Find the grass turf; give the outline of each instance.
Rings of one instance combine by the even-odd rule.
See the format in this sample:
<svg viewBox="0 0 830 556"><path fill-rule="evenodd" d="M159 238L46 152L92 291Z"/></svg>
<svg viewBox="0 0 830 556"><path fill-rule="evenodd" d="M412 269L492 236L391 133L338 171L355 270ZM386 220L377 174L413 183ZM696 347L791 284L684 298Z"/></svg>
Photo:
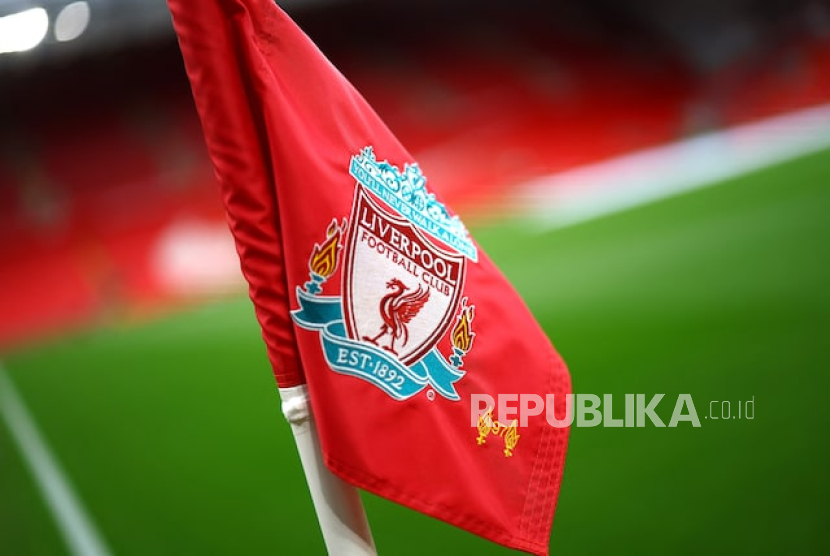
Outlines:
<svg viewBox="0 0 830 556"><path fill-rule="evenodd" d="M613 394L619 404L624 393L667 394L657 410L666 423L679 393L692 394L703 427L681 423L677 429L574 428L551 546L553 553L827 553L830 485L826 475L828 415L822 400L829 384L827 347L830 328L828 241L830 237L830 153L824 152L714 187L571 228L539 234L518 220L477 230L476 237L519 289L570 365L576 393ZM323 548L289 430L279 414L278 400L248 300L237 300L209 305L154 322L78 333L58 341L4 355L5 365L113 551L118 554L323 554ZM0 551L4 554L61 554L65 550L6 429L0 424ZM509 551L385 501L366 496L367 509L381 555L505 554ZM738 401L755 400L755 419L708 420L710 402L729 401L734 415Z"/></svg>

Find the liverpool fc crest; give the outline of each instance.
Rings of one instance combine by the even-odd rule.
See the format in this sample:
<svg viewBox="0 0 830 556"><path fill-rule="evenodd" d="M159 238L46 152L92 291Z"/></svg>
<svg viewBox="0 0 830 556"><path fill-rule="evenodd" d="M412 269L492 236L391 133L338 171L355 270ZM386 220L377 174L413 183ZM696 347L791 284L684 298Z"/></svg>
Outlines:
<svg viewBox="0 0 830 556"><path fill-rule="evenodd" d="M465 275L465 260L463 256L438 247L406 219L389 213L372 200L362 186L358 186L352 211L349 246L344 269L344 307L347 329L352 338L366 340L395 354L405 365L418 360L444 335L457 307Z"/></svg>
<svg viewBox="0 0 830 556"><path fill-rule="evenodd" d="M459 219L449 216L445 208L426 189L426 181L416 165L406 165L403 172L386 162L377 162L370 146L351 159L350 173L357 180L351 214L342 224L333 218L323 242L314 245L309 261L310 281L296 291L299 308L291 314L299 326L320 332L322 347L329 366L336 372L357 377L375 385L395 399L404 400L428 387L451 401L460 399L453 385L464 376L463 357L471 348L474 335L470 328L474 307L462 296L468 261L477 262L477 250ZM322 296L322 286L336 270L342 250L344 255L340 296ZM436 347L450 329L453 352L449 360Z"/></svg>

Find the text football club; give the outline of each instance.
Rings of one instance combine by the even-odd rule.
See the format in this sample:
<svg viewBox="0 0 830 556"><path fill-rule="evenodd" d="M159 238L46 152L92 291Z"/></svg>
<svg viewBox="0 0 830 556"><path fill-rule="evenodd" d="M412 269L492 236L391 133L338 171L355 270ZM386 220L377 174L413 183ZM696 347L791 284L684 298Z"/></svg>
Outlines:
<svg viewBox="0 0 830 556"><path fill-rule="evenodd" d="M475 308L463 295L467 264L477 262L477 249L458 217L452 217L426 188L426 181L416 164L406 164L403 171L385 161L376 161L372 147L367 147L351 158L350 174L357 180L351 214L341 222L334 218L328 228L324 242L315 244L309 259L310 280L296 290L299 308L291 313L298 326L319 333L323 354L332 371L361 379L377 387L397 401L407 399L429 387L448 400L460 400L454 385L465 376L462 359L472 347L475 334L472 329ZM341 269L340 295L322 295L323 287L340 265ZM438 344L449 333L452 352L447 359L439 350Z"/></svg>

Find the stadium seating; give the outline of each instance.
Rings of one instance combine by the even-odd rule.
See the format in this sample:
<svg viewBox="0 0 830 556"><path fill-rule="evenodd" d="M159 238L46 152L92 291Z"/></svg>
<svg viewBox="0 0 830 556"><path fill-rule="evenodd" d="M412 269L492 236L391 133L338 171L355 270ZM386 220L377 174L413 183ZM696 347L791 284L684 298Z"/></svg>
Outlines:
<svg viewBox="0 0 830 556"><path fill-rule="evenodd" d="M469 219L500 210L509 198L511 185L633 150L664 143L713 126L729 125L828 101L830 95L830 42L806 40L769 49L762 58L740 60L703 80L677 59L661 55L627 54L577 43L532 41L527 44L497 43L486 49L402 48L393 61L334 52L340 66L419 160L432 184L438 184L447 201ZM223 216L186 83L177 64L167 64L162 71L147 57L134 61L140 78L108 95L98 92L77 111L46 111L32 130L32 160L0 158L0 278L3 293L0 303L0 348L75 323L140 315L184 298L180 289L171 289L155 267L161 238L174 224L189 221L224 229ZM170 46L165 54L175 60L175 48Z"/></svg>

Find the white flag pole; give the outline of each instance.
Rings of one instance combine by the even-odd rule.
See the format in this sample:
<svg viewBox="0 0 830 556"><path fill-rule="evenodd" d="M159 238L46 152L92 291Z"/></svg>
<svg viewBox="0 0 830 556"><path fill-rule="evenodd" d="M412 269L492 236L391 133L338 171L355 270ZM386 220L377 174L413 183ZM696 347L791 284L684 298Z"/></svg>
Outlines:
<svg viewBox="0 0 830 556"><path fill-rule="evenodd" d="M324 465L318 435L311 410L306 384L294 387L279 389L283 413L291 426L327 550L330 556L376 556L376 550L364 509L357 489L333 474Z"/></svg>

